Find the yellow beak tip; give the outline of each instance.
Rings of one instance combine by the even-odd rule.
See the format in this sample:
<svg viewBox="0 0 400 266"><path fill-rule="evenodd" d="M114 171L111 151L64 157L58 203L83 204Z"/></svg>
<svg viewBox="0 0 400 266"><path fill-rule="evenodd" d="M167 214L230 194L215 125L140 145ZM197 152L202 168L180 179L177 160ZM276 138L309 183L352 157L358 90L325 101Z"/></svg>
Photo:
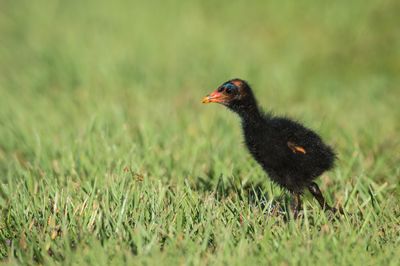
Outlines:
<svg viewBox="0 0 400 266"><path fill-rule="evenodd" d="M202 100L202 102L203 104L208 103L210 103L209 97L204 97Z"/></svg>

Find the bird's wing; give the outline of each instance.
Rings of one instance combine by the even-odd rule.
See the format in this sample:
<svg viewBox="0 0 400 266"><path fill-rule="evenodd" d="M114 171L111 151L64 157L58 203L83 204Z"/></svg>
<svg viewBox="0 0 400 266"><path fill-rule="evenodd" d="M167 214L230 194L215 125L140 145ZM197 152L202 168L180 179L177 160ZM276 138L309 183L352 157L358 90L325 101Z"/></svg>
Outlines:
<svg viewBox="0 0 400 266"><path fill-rule="evenodd" d="M307 153L304 147L301 146L291 141L288 141L287 144L287 146L291 149L293 153L305 154Z"/></svg>

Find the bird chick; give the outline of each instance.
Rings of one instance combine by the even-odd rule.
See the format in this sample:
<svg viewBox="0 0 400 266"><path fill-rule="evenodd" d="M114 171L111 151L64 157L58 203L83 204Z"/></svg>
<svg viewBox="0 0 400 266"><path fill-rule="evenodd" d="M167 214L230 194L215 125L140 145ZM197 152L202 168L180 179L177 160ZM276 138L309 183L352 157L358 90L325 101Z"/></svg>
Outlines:
<svg viewBox="0 0 400 266"><path fill-rule="evenodd" d="M293 194L294 198L293 216L297 217L301 209L301 195L306 187L319 203L324 210L330 210L336 213L336 209L327 204L318 186L314 181L318 177L325 171L332 169L336 157L332 148L323 142L321 138L315 132L299 123L286 117L275 116L270 113L263 112L258 105L256 99L250 86L246 81L239 79L233 79L223 83L213 92L203 99L202 103L218 103L225 106L240 116L243 133L246 146L253 158L257 161L272 180L277 184L286 189Z"/></svg>

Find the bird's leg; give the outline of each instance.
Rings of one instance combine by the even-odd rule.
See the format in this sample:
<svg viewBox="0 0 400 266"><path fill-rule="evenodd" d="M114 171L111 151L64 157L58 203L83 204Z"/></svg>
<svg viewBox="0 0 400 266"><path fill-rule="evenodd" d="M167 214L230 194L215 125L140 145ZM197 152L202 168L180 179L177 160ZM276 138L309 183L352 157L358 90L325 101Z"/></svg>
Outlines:
<svg viewBox="0 0 400 266"><path fill-rule="evenodd" d="M301 195L300 193L296 192L294 193L293 194L293 203L292 201L293 207L293 215L294 219L297 219L299 215L302 208Z"/></svg>
<svg viewBox="0 0 400 266"><path fill-rule="evenodd" d="M315 182L311 182L311 183L308 187L309 190L314 197L318 202L323 210L329 210L335 213L338 211L336 208L332 207L329 205L328 204L323 196L321 191L318 186ZM343 211L340 207L338 212L343 213Z"/></svg>

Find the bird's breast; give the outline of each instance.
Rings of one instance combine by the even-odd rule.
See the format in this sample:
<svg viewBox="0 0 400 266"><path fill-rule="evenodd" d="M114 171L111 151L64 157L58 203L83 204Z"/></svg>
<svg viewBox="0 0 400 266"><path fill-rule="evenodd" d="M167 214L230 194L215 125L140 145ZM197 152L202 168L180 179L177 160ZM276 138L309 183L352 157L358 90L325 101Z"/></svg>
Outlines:
<svg viewBox="0 0 400 266"><path fill-rule="evenodd" d="M249 133L250 132L245 132L245 143L249 152L254 158L258 162L263 165L267 163L268 163L270 156L273 152L273 146L274 146L265 135L263 136L259 134Z"/></svg>
<svg viewBox="0 0 400 266"><path fill-rule="evenodd" d="M280 164L285 156L287 152L284 148L288 149L283 142L283 139L278 135L280 134L275 134L264 127L258 126L259 127L251 126L244 126L243 129L245 143L249 152L258 163L265 168L272 168Z"/></svg>

